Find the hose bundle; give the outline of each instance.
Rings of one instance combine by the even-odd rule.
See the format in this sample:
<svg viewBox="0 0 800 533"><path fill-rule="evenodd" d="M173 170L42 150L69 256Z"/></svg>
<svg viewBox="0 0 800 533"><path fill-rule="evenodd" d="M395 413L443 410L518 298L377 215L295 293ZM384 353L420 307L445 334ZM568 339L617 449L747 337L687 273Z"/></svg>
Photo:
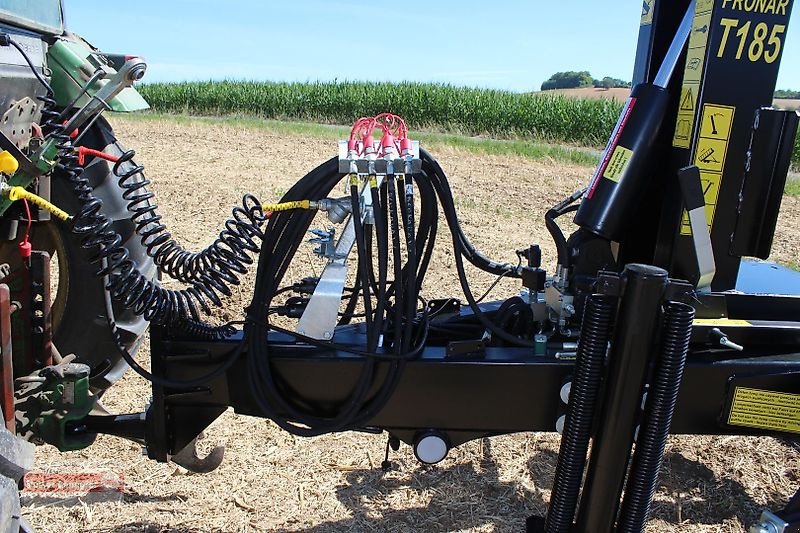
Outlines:
<svg viewBox="0 0 800 533"><path fill-rule="evenodd" d="M390 174L379 187L372 179L369 184L375 227L361 222L360 179L351 176L350 193L359 264L356 285L350 296L345 313L352 313L359 299L364 307L367 333L366 349L317 341L268 323L272 300L279 290L284 276L313 219L313 214L303 211L291 211L272 214L266 229L260 254L255 288L244 331L244 341L248 348L248 374L250 385L260 409L283 429L302 436L311 436L329 432L362 427L383 407L399 381L405 362L419 354L426 342L429 326L427 312L418 313L419 295L431 257L437 231L438 211L441 204L453 237L460 279L477 317L484 319L497 335L510 343L525 344L522 340L503 331L484 317L468 287L462 257L483 270L497 274L516 275L515 267L489 260L472 246L459 225L448 180L438 163L422 150L422 173L400 179ZM292 335L300 342L365 356L359 378L346 399L341 401L334 414L326 416L315 410L301 408L281 392L283 388L271 362L272 348L267 335L270 329ZM333 158L315 169L295 184L285 195L282 202L307 198L313 200L325 198L341 179L337 159ZM371 249L373 236L377 239L378 274L375 275ZM387 280L389 255L392 259L394 280ZM378 360L389 366L385 375L377 372ZM418 195L419 212L416 216L415 195ZM375 386L376 375L383 375L381 382Z"/></svg>

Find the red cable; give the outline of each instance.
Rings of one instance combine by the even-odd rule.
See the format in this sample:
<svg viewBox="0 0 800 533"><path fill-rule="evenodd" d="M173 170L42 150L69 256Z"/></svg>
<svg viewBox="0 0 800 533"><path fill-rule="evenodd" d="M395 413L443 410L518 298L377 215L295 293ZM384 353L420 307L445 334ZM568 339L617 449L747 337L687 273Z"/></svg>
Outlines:
<svg viewBox="0 0 800 533"><path fill-rule="evenodd" d="M77 148L78 154L78 165L84 166L85 162L85 158L87 155L96 157L115 163L119 160L119 157L97 150L92 149L84 146L81 146Z"/></svg>
<svg viewBox="0 0 800 533"><path fill-rule="evenodd" d="M29 241L29 237L32 224L32 218L30 209L27 199L22 199L25 208L27 219L27 225L23 239L19 244L19 250L20 256L24 259L28 259L31 255L32 247Z"/></svg>

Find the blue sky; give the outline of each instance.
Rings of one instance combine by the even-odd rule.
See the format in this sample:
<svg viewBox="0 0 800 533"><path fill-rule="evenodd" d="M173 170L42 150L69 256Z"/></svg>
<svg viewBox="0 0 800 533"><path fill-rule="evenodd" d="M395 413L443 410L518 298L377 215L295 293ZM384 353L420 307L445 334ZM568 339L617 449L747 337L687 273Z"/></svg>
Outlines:
<svg viewBox="0 0 800 533"><path fill-rule="evenodd" d="M147 81L242 79L294 81L323 80L416 80L525 91L538 90L542 82L558 70L588 70L596 77L631 78L642 0L491 1L413 0L384 2L304 0L160 0L111 1L107 0L65 0L68 27L105 51L143 55L149 62ZM777 88L800 90L800 30L789 27Z"/></svg>

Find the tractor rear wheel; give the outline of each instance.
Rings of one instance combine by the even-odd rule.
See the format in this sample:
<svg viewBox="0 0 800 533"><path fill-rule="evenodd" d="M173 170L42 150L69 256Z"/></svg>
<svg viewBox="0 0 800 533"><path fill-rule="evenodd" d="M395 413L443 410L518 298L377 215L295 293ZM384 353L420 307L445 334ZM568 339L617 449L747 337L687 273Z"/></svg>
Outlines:
<svg viewBox="0 0 800 533"><path fill-rule="evenodd" d="M50 222L35 224L31 234L32 249L47 251L51 257L51 287L55 292L52 296L53 342L62 355L75 354L78 362L85 363L92 369L91 383L95 392L102 392L123 376L128 367L120 355L107 321L102 279L96 276L97 266L89 264L89 258L93 251L82 248L81 237L75 234L63 223L54 220ZM150 279L156 278L157 270L137 235L116 177L112 171L112 164L95 157L86 165L84 173L93 188L93 194L103 201L102 211L112 222L112 228L122 236L124 245L142 273ZM115 318L121 338L121 344L134 355L143 340L148 324L144 319L114 302ZM86 131L79 145L119 155L124 151L114 136L113 130L106 120L100 119ZM80 203L69 182L55 171L51 179L51 201L71 214L77 213ZM12 270L21 267L16 242L4 242L0 248L0 263L8 263ZM19 239L24 231L24 225L20 222Z"/></svg>

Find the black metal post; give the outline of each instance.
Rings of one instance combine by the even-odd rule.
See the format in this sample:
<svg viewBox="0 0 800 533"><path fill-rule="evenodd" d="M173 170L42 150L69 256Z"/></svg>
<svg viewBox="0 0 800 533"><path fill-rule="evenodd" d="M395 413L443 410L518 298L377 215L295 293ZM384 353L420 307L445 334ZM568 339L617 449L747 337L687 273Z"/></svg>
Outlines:
<svg viewBox="0 0 800 533"><path fill-rule="evenodd" d="M629 264L622 273L625 285L612 346L603 404L593 445L578 514L577 531L606 533L613 530L620 503L620 497L628 466L647 372L654 353L653 340L660 313L660 305L667 282L667 272L661 268L638 264Z"/></svg>

